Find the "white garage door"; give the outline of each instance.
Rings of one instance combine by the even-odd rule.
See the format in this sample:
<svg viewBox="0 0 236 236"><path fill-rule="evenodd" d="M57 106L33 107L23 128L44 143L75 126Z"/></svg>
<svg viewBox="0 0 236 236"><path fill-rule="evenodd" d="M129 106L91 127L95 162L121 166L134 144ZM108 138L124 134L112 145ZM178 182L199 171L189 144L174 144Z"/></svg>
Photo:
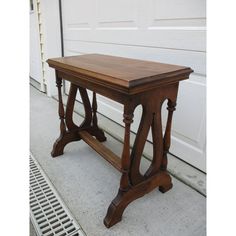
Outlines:
<svg viewBox="0 0 236 236"><path fill-rule="evenodd" d="M192 74L190 80L181 82L179 92L177 109L174 115L172 137L172 144L170 152L187 162L204 171L206 167L205 162L205 96L206 84L205 80L206 67L205 62L206 58L205 47L205 27L206 21L205 4L205 0L95 0L62 0L62 9L64 45L65 56L93 53L100 53L175 64L189 66L194 70L194 74ZM122 124L122 106L99 95L98 99L99 111L117 122ZM138 121L135 121L133 128L134 132L137 129Z"/></svg>

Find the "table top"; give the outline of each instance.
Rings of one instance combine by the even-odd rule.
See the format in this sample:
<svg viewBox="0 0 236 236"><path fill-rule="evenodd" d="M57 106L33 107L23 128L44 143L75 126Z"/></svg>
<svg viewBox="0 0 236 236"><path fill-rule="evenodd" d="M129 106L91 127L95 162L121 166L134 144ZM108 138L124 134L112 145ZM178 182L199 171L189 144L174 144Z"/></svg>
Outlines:
<svg viewBox="0 0 236 236"><path fill-rule="evenodd" d="M49 59L47 61L50 67L52 67L60 71L61 70L64 72L76 74L82 74L90 77L90 79L96 82L101 81L110 84L126 88L132 88L138 86L147 85L147 83L155 82L155 84L162 84L166 82L173 82L185 79L187 79L189 75L193 71L191 68L182 66L161 63L127 58L106 55L98 54L84 54L86 55L73 56Z"/></svg>

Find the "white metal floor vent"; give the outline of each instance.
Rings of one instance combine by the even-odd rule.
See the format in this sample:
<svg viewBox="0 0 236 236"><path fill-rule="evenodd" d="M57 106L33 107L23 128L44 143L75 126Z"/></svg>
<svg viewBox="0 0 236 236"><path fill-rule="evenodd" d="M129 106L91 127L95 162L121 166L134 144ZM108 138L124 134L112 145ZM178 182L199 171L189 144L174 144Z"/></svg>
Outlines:
<svg viewBox="0 0 236 236"><path fill-rule="evenodd" d="M42 169L32 155L30 157L30 214L31 220L36 232L40 236L85 236L85 234L75 220L59 196L47 177L44 173Z"/></svg>

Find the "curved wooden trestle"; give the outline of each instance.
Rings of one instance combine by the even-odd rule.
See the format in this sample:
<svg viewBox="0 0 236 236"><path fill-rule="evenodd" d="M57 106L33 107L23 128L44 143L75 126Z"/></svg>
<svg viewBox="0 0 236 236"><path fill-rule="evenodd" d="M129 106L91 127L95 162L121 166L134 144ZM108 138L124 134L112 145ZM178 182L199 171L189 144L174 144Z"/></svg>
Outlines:
<svg viewBox="0 0 236 236"><path fill-rule="evenodd" d="M104 223L108 228L121 221L123 212L128 205L129 204L136 199L141 197L157 187L163 193L172 188L171 176L166 172L167 160L167 155L170 145L171 123L173 112L175 108L178 88L178 83L173 85L159 89L156 89L148 93L144 93L137 98L131 100L126 104L124 104L124 120L125 126L124 145L121 163L121 170L122 174L120 183L120 187L117 195L111 203L109 207L105 218ZM140 164L146 140L150 129L153 137L153 158L150 166L143 176L140 172ZM131 153L130 152L130 124L133 120L133 113L135 109L140 103L143 108L143 112L135 141ZM165 133L163 138L162 127L161 112L162 104L168 98L168 115Z"/></svg>
<svg viewBox="0 0 236 236"><path fill-rule="evenodd" d="M97 114L96 116L97 108L96 95L97 94L93 93L93 97L92 108L89 99L86 89L78 86L72 83L71 84L66 108L66 112L64 112L64 108L63 104L61 88L62 86L62 77L61 79L56 72L56 82L58 89L59 112L60 122L60 135L53 145L53 149L51 153L52 157L56 157L63 154L65 146L69 143L73 141L77 141L81 139L79 132L85 130L101 142L106 141L106 138L103 131L98 127L97 122ZM84 104L85 116L84 120L80 126L77 126L73 121L73 116L74 106L77 92L78 88L80 93L83 104Z"/></svg>

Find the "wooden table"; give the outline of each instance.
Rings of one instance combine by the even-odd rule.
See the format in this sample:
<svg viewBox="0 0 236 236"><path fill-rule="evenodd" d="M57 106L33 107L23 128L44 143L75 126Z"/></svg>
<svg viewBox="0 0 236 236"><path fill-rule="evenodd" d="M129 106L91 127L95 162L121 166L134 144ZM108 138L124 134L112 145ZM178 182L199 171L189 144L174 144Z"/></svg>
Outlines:
<svg viewBox="0 0 236 236"><path fill-rule="evenodd" d="M167 154L170 147L171 129L171 122L174 109L175 111L179 81L188 79L190 73L193 72L190 68L186 67L118 57L96 54L87 54L87 55L50 59L47 61L50 67L56 68L56 83L58 88L59 100L60 136L54 144L51 155L55 157L63 154L63 150L66 144L82 139L116 168L121 172L120 186L117 195L111 203L108 209L104 221L105 227L110 227L119 222L125 209L129 203L158 187L161 192L165 192L172 188L171 178L167 171ZM100 143L106 141L105 133L97 126L97 108L96 93L100 94L116 101L124 105L123 120L125 127L123 152L120 158L110 150ZM151 127L153 139L153 158L150 167L143 176L139 170L141 158L148 133ZM141 104L143 108L142 116L134 145L130 153L130 126L133 121L135 108ZM85 111L85 117L83 122L79 126L75 124L72 118L74 106L77 90L79 90L83 103ZM71 82L70 90L65 113L64 111L61 88L62 86L62 78ZM165 131L163 136L161 116L161 109L163 102L167 99L168 116ZM90 103L86 89L93 90L92 106Z"/></svg>

